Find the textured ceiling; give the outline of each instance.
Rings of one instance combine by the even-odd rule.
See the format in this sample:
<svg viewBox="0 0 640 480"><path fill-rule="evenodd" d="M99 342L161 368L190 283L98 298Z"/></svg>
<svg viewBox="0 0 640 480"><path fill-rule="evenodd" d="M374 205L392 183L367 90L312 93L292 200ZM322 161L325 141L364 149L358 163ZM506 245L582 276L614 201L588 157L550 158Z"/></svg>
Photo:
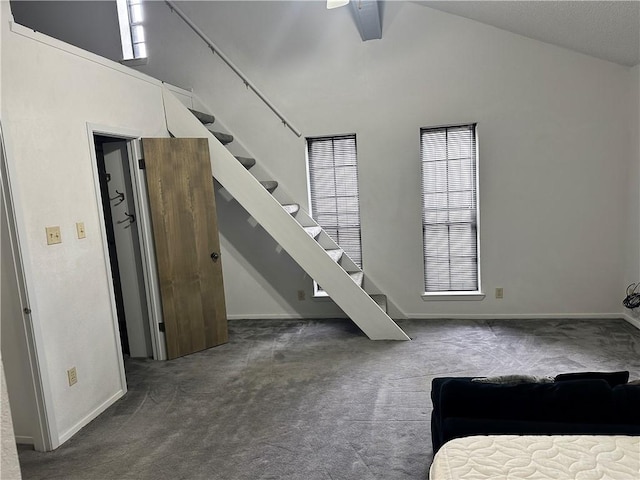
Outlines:
<svg viewBox="0 0 640 480"><path fill-rule="evenodd" d="M531 38L559 46L624 65L633 66L640 63L640 0L632 1L595 1L576 0L572 1L416 1L415 3L471 19Z"/></svg>

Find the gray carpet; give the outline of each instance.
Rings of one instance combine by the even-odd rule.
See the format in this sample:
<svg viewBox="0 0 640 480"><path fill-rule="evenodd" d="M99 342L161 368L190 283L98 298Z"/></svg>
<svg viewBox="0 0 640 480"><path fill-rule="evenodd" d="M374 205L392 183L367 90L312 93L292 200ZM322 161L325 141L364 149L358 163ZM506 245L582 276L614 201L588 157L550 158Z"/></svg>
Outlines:
<svg viewBox="0 0 640 480"><path fill-rule="evenodd" d="M640 378L640 331L622 320L556 321L403 321L399 324L414 340L410 342L368 341L349 321L230 321L230 342L223 346L169 362L137 360L127 361L128 394L56 451L41 454L21 447L19 453L24 479L209 479L232 480L278 479L321 480L426 479L432 458L430 431L430 381L437 376L523 373L543 375L590 370L630 370L632 378Z"/></svg>

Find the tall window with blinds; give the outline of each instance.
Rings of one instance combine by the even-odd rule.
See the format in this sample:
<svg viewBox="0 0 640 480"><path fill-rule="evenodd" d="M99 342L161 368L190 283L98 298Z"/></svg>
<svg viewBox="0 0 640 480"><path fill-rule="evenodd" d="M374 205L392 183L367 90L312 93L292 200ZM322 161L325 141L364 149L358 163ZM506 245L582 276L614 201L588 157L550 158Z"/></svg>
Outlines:
<svg viewBox="0 0 640 480"><path fill-rule="evenodd" d="M356 140L355 135L338 136L315 138L307 138L311 215L327 233L358 266L362 268L361 235L358 189Z"/></svg>
<svg viewBox="0 0 640 480"><path fill-rule="evenodd" d="M478 242L477 163L476 144L476 125L469 125L433 128L425 128L421 130L422 194L423 206L424 282L426 293L479 291Z"/></svg>

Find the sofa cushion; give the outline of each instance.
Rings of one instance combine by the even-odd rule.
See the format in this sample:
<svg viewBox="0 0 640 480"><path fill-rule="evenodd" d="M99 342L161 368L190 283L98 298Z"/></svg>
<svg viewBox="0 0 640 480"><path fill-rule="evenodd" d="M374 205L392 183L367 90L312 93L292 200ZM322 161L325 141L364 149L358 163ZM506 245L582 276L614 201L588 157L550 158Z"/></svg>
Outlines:
<svg viewBox="0 0 640 480"><path fill-rule="evenodd" d="M584 372L560 374L555 377L555 381L580 380L594 380L601 379L607 381L612 388L618 385L627 383L629 378L629 371L619 371L617 372Z"/></svg>
<svg viewBox="0 0 640 480"><path fill-rule="evenodd" d="M606 423L613 419L611 388L605 380L570 380L548 384L524 384L510 385L477 383L464 379L452 379L442 384L439 401L439 415L443 418L451 417L484 418L503 420Z"/></svg>
<svg viewBox="0 0 640 480"><path fill-rule="evenodd" d="M545 376L523 375L499 375L501 376L483 377L477 377L472 379L473 382L485 383L506 384L538 383L554 383L554 377Z"/></svg>

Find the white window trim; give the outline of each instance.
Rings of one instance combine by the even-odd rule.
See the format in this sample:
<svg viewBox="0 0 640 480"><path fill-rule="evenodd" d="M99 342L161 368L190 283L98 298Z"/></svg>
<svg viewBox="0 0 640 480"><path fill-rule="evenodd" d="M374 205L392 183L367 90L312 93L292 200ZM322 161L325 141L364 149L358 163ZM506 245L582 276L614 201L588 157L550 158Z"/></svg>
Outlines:
<svg viewBox="0 0 640 480"><path fill-rule="evenodd" d="M120 60L120 64L131 67L135 66L146 65L148 64L148 57L139 57L141 58L136 58L126 59Z"/></svg>
<svg viewBox="0 0 640 480"><path fill-rule="evenodd" d="M454 127L462 125L475 125L475 161L476 173L475 177L476 199L476 229L477 265L478 289L474 291L427 292L422 292L421 297L423 301L482 301L486 296L482 290L481 253L480 236L481 228L480 187L479 176L480 178L479 159L479 137L480 123L472 121L464 122L439 125L431 127L423 127L426 128L443 128ZM423 128L421 128L420 133L422 132Z"/></svg>
<svg viewBox="0 0 640 480"><path fill-rule="evenodd" d="M313 299L322 301L323 300L330 300L330 296L329 295L326 291L322 290L320 290L318 284L317 284L314 279L313 284L314 288Z"/></svg>
<svg viewBox="0 0 640 480"><path fill-rule="evenodd" d="M452 291L450 292L424 292L420 295L423 301L483 301L486 295L481 291Z"/></svg>
<svg viewBox="0 0 640 480"><path fill-rule="evenodd" d="M121 40L123 60L127 60L134 59L129 17L127 0L116 0L118 15Z"/></svg>
<svg viewBox="0 0 640 480"><path fill-rule="evenodd" d="M313 207L311 191L311 187L310 164L309 158L308 139L305 139L305 150L307 190L308 195L307 197L307 201L309 216L313 219ZM313 291L312 296L312 300L325 300L329 299L328 293L320 289L318 283L314 280L312 280Z"/></svg>

